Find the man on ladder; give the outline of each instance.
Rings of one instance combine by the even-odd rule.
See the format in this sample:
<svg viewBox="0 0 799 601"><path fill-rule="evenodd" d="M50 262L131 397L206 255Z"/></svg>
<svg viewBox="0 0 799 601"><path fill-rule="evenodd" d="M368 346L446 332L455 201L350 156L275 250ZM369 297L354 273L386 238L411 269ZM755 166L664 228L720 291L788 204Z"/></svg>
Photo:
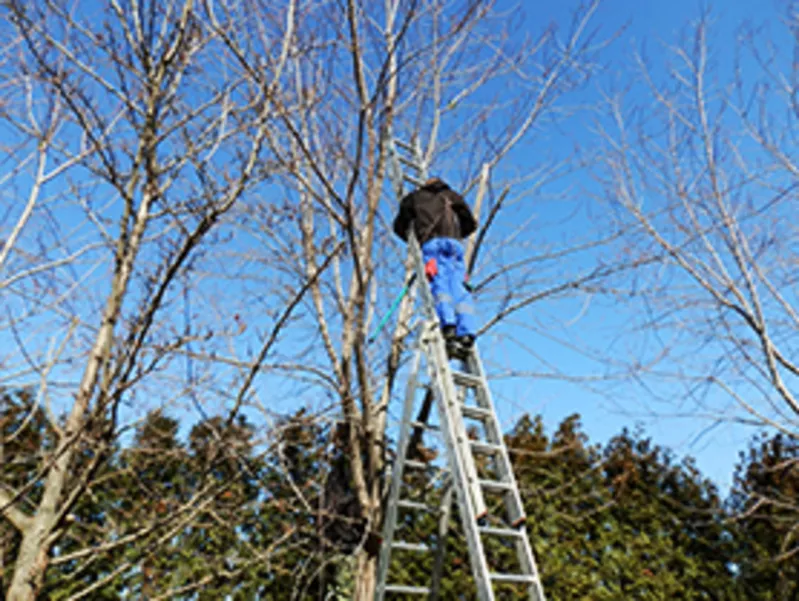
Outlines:
<svg viewBox="0 0 799 601"><path fill-rule="evenodd" d="M414 223L415 235L421 246L425 269L446 343L448 355L453 358L465 358L473 347L476 334L474 311L471 294L466 285L466 270L462 240L474 233L477 225L475 218L462 196L439 178L430 178L420 188L402 198L399 212L393 224L394 232L407 243L409 226Z"/></svg>
<svg viewBox="0 0 799 601"><path fill-rule="evenodd" d="M494 585L524 587L528 601L546 601L527 532L525 510L477 346L469 291L465 285L464 249L461 241L476 231L476 220L461 196L439 179L427 179L426 164L418 146L392 140L392 186L402 198L399 214L394 223L394 232L408 242L414 268L403 294L415 280L419 282L424 318L419 329L417 349L409 372L395 460L392 464L390 492L387 499L377 577L376 601L386 601L387 595L422 595L434 600L439 598L450 504L455 500L468 550L478 601L497 601ZM421 426L440 437L446 449L448 486L440 507L431 506L412 491L417 480L403 477L407 470L428 472L429 465L410 456L414 437L410 431ZM433 548L426 542L394 538L406 516L400 512L433 512L439 514L439 531ZM436 550L430 582L408 582L391 571L392 557L401 564L405 558L394 553L426 553ZM515 551L516 560L497 564L487 556L483 538L495 540L489 544ZM425 424L430 402L436 402L439 425L430 427ZM426 389L420 420L413 421L419 389ZM411 181L419 189L403 197L403 181ZM465 427L467 418L476 426L477 438L472 438ZM402 172L401 163L414 170L418 178ZM475 456L484 456L479 472ZM451 365L453 358L460 359L458 367ZM490 493L489 507L484 493ZM398 151L414 154L409 158Z"/></svg>

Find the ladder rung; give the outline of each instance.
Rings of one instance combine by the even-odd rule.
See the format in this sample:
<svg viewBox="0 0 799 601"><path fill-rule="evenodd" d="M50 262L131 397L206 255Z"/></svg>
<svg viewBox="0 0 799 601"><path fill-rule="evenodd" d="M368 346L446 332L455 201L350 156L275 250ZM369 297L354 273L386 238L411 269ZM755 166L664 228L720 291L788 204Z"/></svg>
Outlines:
<svg viewBox="0 0 799 601"><path fill-rule="evenodd" d="M524 584L532 584L537 581L537 577L533 575L515 574L492 573L488 576L495 582L513 583Z"/></svg>
<svg viewBox="0 0 799 601"><path fill-rule="evenodd" d="M403 541L394 541L391 545L392 549L409 551L420 552L425 552L429 551L429 547L425 544L419 543L411 543Z"/></svg>
<svg viewBox="0 0 799 601"><path fill-rule="evenodd" d="M422 168L413 160L398 154L399 161L407 166L413 168L418 172L422 172Z"/></svg>
<svg viewBox="0 0 799 601"><path fill-rule="evenodd" d="M502 446L498 445L491 444L479 441L470 441L470 445L473 451L478 453L487 454L500 454L502 450Z"/></svg>
<svg viewBox="0 0 799 601"><path fill-rule="evenodd" d="M414 152L415 151L415 147L411 144L405 142L401 140L395 138L394 141L396 145L405 150L410 152Z"/></svg>
<svg viewBox="0 0 799 601"><path fill-rule="evenodd" d="M385 592L390 593L407 594L426 595L430 595L430 589L426 587L418 587L403 585L387 585L385 588Z"/></svg>
<svg viewBox="0 0 799 601"><path fill-rule="evenodd" d="M483 386L483 381L480 377L460 371L454 370L452 372L453 379L455 383L461 385L473 388L478 388Z"/></svg>
<svg viewBox="0 0 799 601"><path fill-rule="evenodd" d="M505 492L513 490L513 485L508 483L496 481L484 480L479 480L479 485L484 488L490 490L501 491Z"/></svg>
<svg viewBox="0 0 799 601"><path fill-rule="evenodd" d="M489 535L510 538L523 538L524 534L522 530L506 528L482 527L478 529L481 534Z"/></svg>
<svg viewBox="0 0 799 601"><path fill-rule="evenodd" d="M461 411L464 416L465 417L473 419L484 419L492 415L490 410L480 407L461 405Z"/></svg>
<svg viewBox="0 0 799 601"><path fill-rule="evenodd" d="M410 427L415 428L420 428L433 431L439 431L440 429L438 425L431 424L427 424L423 422L413 421L409 423Z"/></svg>
<svg viewBox="0 0 799 601"><path fill-rule="evenodd" d="M422 187L424 185L423 181L417 178L406 173L403 173L403 179L408 182L418 187Z"/></svg>
<svg viewBox="0 0 799 601"><path fill-rule="evenodd" d="M426 504L412 501L404 500L400 500L396 503L398 507L408 509L412 509L422 511L437 512L438 510L436 508Z"/></svg>
<svg viewBox="0 0 799 601"><path fill-rule="evenodd" d="M420 470L425 470L430 469L434 471L434 475L442 473L449 473L449 468L445 466L435 465L431 463L415 460L406 459L404 463L405 468L415 469Z"/></svg>

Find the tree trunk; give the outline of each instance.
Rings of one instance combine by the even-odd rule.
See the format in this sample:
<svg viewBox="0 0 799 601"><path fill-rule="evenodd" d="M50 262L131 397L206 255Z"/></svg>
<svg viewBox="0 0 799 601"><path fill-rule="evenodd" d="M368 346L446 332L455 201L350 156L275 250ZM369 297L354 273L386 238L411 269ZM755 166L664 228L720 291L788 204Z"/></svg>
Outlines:
<svg viewBox="0 0 799 601"><path fill-rule="evenodd" d="M6 601L35 601L43 584L47 560L47 548L44 542L47 532L43 521L37 521L33 528L33 532L24 536L15 564L16 568L14 572Z"/></svg>
<svg viewBox="0 0 799 601"><path fill-rule="evenodd" d="M139 206L129 242L121 236L117 243L116 256L117 268L106 303L102 321L80 383L76 397L59 442L53 454L55 459L44 480L42 497L29 526L24 529L19 553L15 562L15 570L6 601L33 601L42 585L51 543L50 537L58 519L58 506L64 492L68 472L100 373L109 360L115 327L127 289L132 270L148 220L150 207L155 197L147 193Z"/></svg>
<svg viewBox="0 0 799 601"><path fill-rule="evenodd" d="M373 601L375 596L376 582L377 557L370 557L366 552L362 551L358 556L357 567L357 571L354 594L354 601Z"/></svg>

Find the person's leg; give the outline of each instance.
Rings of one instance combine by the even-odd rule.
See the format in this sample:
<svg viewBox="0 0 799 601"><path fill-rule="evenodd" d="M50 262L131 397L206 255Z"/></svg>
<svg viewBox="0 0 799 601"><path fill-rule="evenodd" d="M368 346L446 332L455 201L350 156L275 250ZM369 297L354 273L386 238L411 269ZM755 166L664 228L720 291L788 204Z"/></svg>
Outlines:
<svg viewBox="0 0 799 601"><path fill-rule="evenodd" d="M454 303L449 284L450 259L446 255L446 246L441 239L435 238L425 243L422 248L423 258L426 264L433 260L436 264L436 274L428 278L432 295L435 303L435 308L443 329L456 326L456 318L454 308Z"/></svg>
<svg viewBox="0 0 799 601"><path fill-rule="evenodd" d="M476 327L473 302L471 294L465 285L466 270L463 245L459 241L454 241L453 255L450 267L451 281L451 291L454 301L454 309L456 316L456 334L464 346L469 347L473 344L476 333Z"/></svg>

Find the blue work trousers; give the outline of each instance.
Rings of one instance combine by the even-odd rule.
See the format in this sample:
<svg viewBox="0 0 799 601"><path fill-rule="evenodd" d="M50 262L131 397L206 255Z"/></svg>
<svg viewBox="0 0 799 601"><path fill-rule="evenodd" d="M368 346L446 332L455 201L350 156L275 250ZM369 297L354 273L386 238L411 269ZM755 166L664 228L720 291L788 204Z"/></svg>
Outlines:
<svg viewBox="0 0 799 601"><path fill-rule="evenodd" d="M437 272L430 280L430 285L436 306L436 310L443 326L456 326L456 336L476 335L475 318L471 294L465 287L466 266L464 260L464 248L459 240L447 238L433 238L425 243L422 247L423 258L426 264L432 259L435 259Z"/></svg>

